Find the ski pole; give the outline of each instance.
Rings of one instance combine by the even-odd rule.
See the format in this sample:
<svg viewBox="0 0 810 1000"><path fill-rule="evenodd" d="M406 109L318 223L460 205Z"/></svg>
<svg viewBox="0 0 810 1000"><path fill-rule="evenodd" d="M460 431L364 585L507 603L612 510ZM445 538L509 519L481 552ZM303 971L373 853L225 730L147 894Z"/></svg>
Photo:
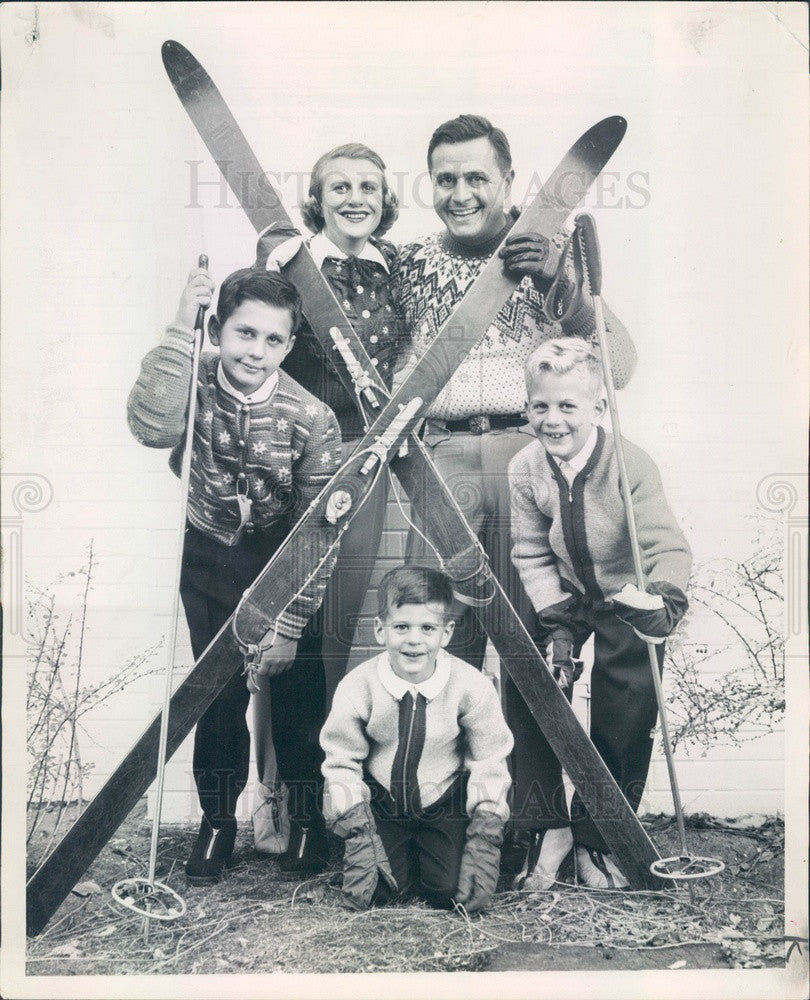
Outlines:
<svg viewBox="0 0 810 1000"><path fill-rule="evenodd" d="M198 369L203 338L205 308L200 304L195 322L187 423L181 471L181 497L180 544L176 567L173 610L169 648L169 659L165 682L164 697L158 748L156 800L151 835L148 877L148 885L153 890L155 886L155 872L164 785L170 704L173 684L174 661L178 627L183 548L187 511L192 449L196 414ZM208 257L202 253L199 258L198 267L208 269ZM147 914L144 919L144 941L148 940L149 918Z"/></svg>
<svg viewBox="0 0 810 1000"><path fill-rule="evenodd" d="M637 587L642 592L646 591L642 560L624 452L615 388L610 363L607 333L601 296L602 271L600 251L594 217L588 213L580 213L575 220L578 248L585 278L592 298L608 406L610 414L621 489L626 516ZM693 879L716 874L726 866L719 860L691 856L687 846L683 811L669 732L668 721L655 643L648 641L647 645L662 733L663 742L679 837L681 853L679 858L660 859L650 865L651 872L662 877L673 879ZM680 868L673 868L673 863L680 863ZM691 880L688 886L692 897Z"/></svg>

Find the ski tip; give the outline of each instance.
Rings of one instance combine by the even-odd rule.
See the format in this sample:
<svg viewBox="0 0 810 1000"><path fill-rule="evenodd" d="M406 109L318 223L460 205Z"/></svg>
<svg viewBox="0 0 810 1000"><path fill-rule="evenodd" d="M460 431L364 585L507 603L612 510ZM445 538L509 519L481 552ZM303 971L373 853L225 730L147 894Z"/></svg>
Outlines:
<svg viewBox="0 0 810 1000"><path fill-rule="evenodd" d="M190 52L180 43L172 39L167 39L162 45L161 52L164 65L175 64L186 61L191 57Z"/></svg>

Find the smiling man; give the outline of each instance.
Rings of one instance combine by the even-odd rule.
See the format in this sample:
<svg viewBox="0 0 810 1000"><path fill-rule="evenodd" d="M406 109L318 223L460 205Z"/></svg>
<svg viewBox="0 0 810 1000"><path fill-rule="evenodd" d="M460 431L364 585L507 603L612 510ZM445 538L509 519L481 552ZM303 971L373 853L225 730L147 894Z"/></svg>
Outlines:
<svg viewBox="0 0 810 1000"><path fill-rule="evenodd" d="M561 334L581 336L596 343L591 304L576 300L563 326L549 319L544 300L557 269L565 236L549 241L539 233L507 239L500 253L506 268L523 276L520 283L427 412L424 440L439 471L452 490L472 529L479 535L494 572L529 631L542 647L547 637L538 627L534 612L510 560L510 504L507 468L512 457L531 441L532 433L525 419L524 362L541 342ZM395 285L417 357L428 347L441 326L506 237L519 212L510 206L514 174L509 143L504 132L479 115L462 115L437 127L430 140L427 154L435 211L446 228L405 248L399 258ZM509 677L503 679L505 714L514 735L512 826L523 833L519 854L527 854L529 841L543 841L539 864L555 872L557 867L555 834L542 836L548 829L563 832L568 818L558 763ZM470 609L465 609L447 650L481 668L487 638ZM635 349L623 326L608 314L611 361L618 388L627 383L635 363ZM431 556L413 531L408 542L408 559L423 562Z"/></svg>

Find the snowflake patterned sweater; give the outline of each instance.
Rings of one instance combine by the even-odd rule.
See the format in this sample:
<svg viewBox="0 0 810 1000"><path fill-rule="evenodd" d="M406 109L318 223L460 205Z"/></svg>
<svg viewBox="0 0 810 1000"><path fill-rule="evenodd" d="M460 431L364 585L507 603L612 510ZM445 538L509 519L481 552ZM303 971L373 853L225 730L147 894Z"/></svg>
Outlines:
<svg viewBox="0 0 810 1000"><path fill-rule="evenodd" d="M262 401L252 402L230 390L218 374L219 354L207 351L200 356L197 404L187 515L190 524L227 547L242 522L236 487L252 501L250 519L256 530L271 529L288 531L339 468L341 460L341 435L333 412L280 370L274 391ZM194 334L190 328L172 323L160 344L146 355L128 401L128 423L137 440L150 447L171 449L170 466L179 476L184 442ZM335 556L325 562L321 572L279 619L279 634L294 640L319 605ZM333 539L323 533L321 557Z"/></svg>
<svg viewBox="0 0 810 1000"><path fill-rule="evenodd" d="M445 420L456 420L478 414L507 415L523 413L525 402L524 364L530 354L545 340L563 335L560 325L548 322L543 312L543 298L528 276L522 279L483 336L480 342L466 357L428 411L428 416ZM411 244L402 250L396 264L394 288L417 355L424 353L447 318L505 237L518 214L513 209L508 225L490 244L473 252L458 243L445 231ZM636 354L632 341L620 322L606 310L612 367L617 389L627 384L635 366ZM592 328L565 332L583 336L596 346L597 338ZM565 241L563 236L554 239L560 248Z"/></svg>

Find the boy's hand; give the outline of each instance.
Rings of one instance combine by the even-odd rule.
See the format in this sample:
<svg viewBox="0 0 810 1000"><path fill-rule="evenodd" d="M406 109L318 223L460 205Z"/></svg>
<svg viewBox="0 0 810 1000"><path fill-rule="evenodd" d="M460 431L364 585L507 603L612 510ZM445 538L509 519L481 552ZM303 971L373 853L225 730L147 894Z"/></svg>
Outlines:
<svg viewBox="0 0 810 1000"><path fill-rule="evenodd" d="M493 811L479 808L474 812L467 829L466 841L461 860L455 902L465 907L469 914L488 907L495 890L500 870L500 848L503 841L504 820Z"/></svg>
<svg viewBox="0 0 810 1000"><path fill-rule="evenodd" d="M213 297L214 283L207 271L201 268L195 268L189 273L188 280L181 297L175 320L177 324L193 329L196 321L198 310L201 306L206 310L210 305Z"/></svg>
<svg viewBox="0 0 810 1000"><path fill-rule="evenodd" d="M552 668L554 677L561 689L567 691L572 688L575 681L581 676L583 669L583 662L573 658L573 641L569 638L561 636L555 636L552 641Z"/></svg>
<svg viewBox="0 0 810 1000"><path fill-rule="evenodd" d="M646 591L641 591L633 584L626 584L622 590L612 598L616 615L632 627L637 636L647 643L662 644L683 616L688 606L687 598L679 588L665 582L661 581L649 584Z"/></svg>
<svg viewBox="0 0 810 1000"><path fill-rule="evenodd" d="M259 688L255 680L255 676L265 676L272 677L285 671L291 667L295 659L298 641L277 638L273 645L263 650L258 664L254 664L248 667L246 683L248 688L253 694L258 693Z"/></svg>
<svg viewBox="0 0 810 1000"><path fill-rule="evenodd" d="M345 841L345 849L343 867L343 892L347 900L357 909L364 909L376 902L383 903L396 894L398 888L368 803L364 802L356 805L331 824L331 830Z"/></svg>

